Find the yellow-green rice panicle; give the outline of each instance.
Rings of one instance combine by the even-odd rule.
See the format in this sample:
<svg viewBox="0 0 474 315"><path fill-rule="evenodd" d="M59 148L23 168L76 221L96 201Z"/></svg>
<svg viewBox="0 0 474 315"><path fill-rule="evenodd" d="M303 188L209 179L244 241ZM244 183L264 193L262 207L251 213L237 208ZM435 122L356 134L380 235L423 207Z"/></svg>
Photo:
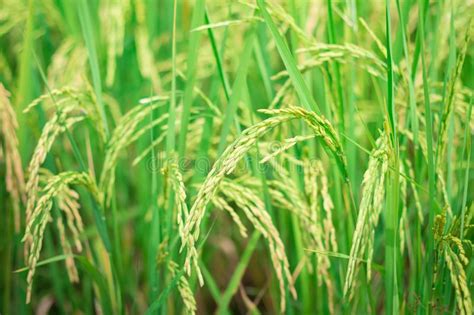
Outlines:
<svg viewBox="0 0 474 315"><path fill-rule="evenodd" d="M35 205L38 193L39 173L40 168L57 137L79 121L83 120L84 116L78 116L70 115L75 109L74 105L70 106L67 106L63 108L59 108L51 119L44 125L42 132L32 156L28 168L28 179L26 185L27 196L26 219L27 225L30 221L30 218Z"/></svg>
<svg viewBox="0 0 474 315"><path fill-rule="evenodd" d="M44 110L53 111L63 110L67 107L72 113L76 113L79 115L86 115L92 122L102 141L105 141L105 126L100 117L100 112L94 95L91 89L79 90L76 88L67 86L59 89L54 89L40 96L34 100L24 109L24 113L28 113L41 104L43 104Z"/></svg>
<svg viewBox="0 0 474 315"><path fill-rule="evenodd" d="M19 150L19 143L16 132L18 128L18 124L14 110L10 101L10 94L5 88L1 82L0 85L0 161L5 162L5 184L6 190L10 195L12 199L13 210L15 230L18 232L20 228L20 203L26 203L25 186L25 182L21 158Z"/></svg>
<svg viewBox="0 0 474 315"><path fill-rule="evenodd" d="M190 212L189 219L184 226L185 239L182 239L182 248L187 247L188 251L186 258L188 263L186 264L188 273L191 272L190 265L197 265L197 252L194 246L199 237L200 231L200 223L204 215L205 208L213 197L219 186L224 176L233 172L238 163L243 157L254 145L257 139L270 130L285 122L299 118L305 121L311 128L315 134L323 140L322 142L325 148L333 154L344 178L347 179L346 160L341 145L331 124L325 119L312 112L309 112L299 107L290 107L285 109L261 111L273 115L273 116L247 129L229 146L226 149L215 163L213 167L207 176L198 193Z"/></svg>
<svg viewBox="0 0 474 315"><path fill-rule="evenodd" d="M359 260L365 255L367 255L367 278L370 279L371 275L371 266L373 251L374 233L383 204L385 192L385 178L388 168L388 138L383 132L376 142L376 146L372 151L369 160L368 168L364 174L362 186L362 199L360 203L359 211L355 230L353 235L349 263L344 286L344 295L349 297L353 294L354 282L354 277L358 270Z"/></svg>
<svg viewBox="0 0 474 315"><path fill-rule="evenodd" d="M53 205L53 200L64 193L65 189L70 185L81 185L88 189L95 199L100 203L102 198L94 180L87 173L68 172L64 172L49 178L44 188L38 193L37 201L25 228L25 233L23 239L25 243L25 248L28 271L27 280L27 304L31 299L32 285L37 263L39 258L43 243L44 232L47 224L53 216L51 212ZM58 221L60 231L60 238L64 236L63 224ZM73 270L72 280L76 280ZM65 239L60 241L66 246ZM65 252L70 252L67 248Z"/></svg>
<svg viewBox="0 0 474 315"><path fill-rule="evenodd" d="M179 233L181 237L184 237L183 231L184 225L186 221L189 214L188 207L186 203L186 191L182 175L180 171L177 163L170 162L162 169L162 173L164 174L167 179L170 188L172 188L175 198L175 204L177 208L177 213L176 213L178 228Z"/></svg>
<svg viewBox="0 0 474 315"><path fill-rule="evenodd" d="M342 146L332 125L323 117L298 107L288 107L288 108L276 110L263 110L261 111L274 116L254 125L242 132L241 136L234 141L231 145L227 147L208 174L197 195L184 228L184 233L185 237L182 240L182 249L186 246L187 252L185 266L187 273L191 274L191 267L193 265L200 279L200 273L197 261L198 261L197 252L195 245L199 238L200 232L200 225L207 206L214 196L225 176L233 172L238 163L243 157L254 145L261 136L277 126L285 122L296 119L301 119L308 124L312 131L322 140L323 146L326 150L332 153L344 178L347 179L346 161Z"/></svg>
<svg viewBox="0 0 474 315"><path fill-rule="evenodd" d="M469 250L469 255L472 255L472 241L466 238L469 232L469 228L471 227L472 213L466 212L464 220L464 235L461 235L461 230L462 220L458 217L453 217L450 225L446 229L446 209L441 214L436 216L434 232L437 243L437 249L439 256L443 258L450 275L451 283L454 289L455 299L459 314L473 314L471 291L468 284L469 281L465 270L468 266L471 260L467 256L467 250Z"/></svg>

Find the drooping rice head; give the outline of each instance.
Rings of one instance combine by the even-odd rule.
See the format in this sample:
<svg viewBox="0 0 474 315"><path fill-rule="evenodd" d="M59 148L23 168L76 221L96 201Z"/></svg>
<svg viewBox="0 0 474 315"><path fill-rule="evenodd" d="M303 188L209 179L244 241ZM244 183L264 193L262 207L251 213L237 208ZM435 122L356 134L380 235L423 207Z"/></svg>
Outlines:
<svg viewBox="0 0 474 315"><path fill-rule="evenodd" d="M289 264L285 252L283 243L276 228L273 223L269 214L266 210L263 201L255 194L253 190L249 189L229 180L223 180L220 186L220 192L226 199L235 203L244 213L255 229L259 231L268 243L271 258L279 284L280 294L281 294L280 305L281 309L285 310L286 304L285 300L286 282L291 292L295 298L296 293L289 268Z"/></svg>
<svg viewBox="0 0 474 315"><path fill-rule="evenodd" d="M39 173L41 165L43 164L56 139L63 133L77 123L84 119L84 115L75 115L73 114L77 109L75 105L71 105L58 109L53 116L45 125L29 163L28 170L28 179L26 185L27 196L26 219L28 223L36 203L39 190L38 184L39 182Z"/></svg>
<svg viewBox="0 0 474 315"><path fill-rule="evenodd" d="M78 281L77 271L71 256L72 252L71 244L67 240L62 211L66 217L67 225L71 233L74 245L79 252L83 249L80 243L79 236L83 229L82 220L79 213L79 205L77 202L77 193L70 189L68 185L80 185L85 187L99 203L102 198L93 179L87 173L68 172L64 172L48 178L45 186L37 192L37 201L33 210L26 223L25 233L23 239L25 244L26 262L28 269L27 281L28 285L27 290L27 303L30 303L32 289L33 279L43 244L44 233L47 225L52 219L56 221L60 237L60 242L66 255L69 255L66 262L69 277L72 282ZM53 203L55 199L61 212L53 211Z"/></svg>
<svg viewBox="0 0 474 315"><path fill-rule="evenodd" d="M322 141L323 146L334 158L343 178L347 178L346 162L342 147L336 134L330 123L323 117L316 114L297 107L290 107L285 109L275 110L266 110L262 112L273 114L273 116L245 130L240 137L229 146L215 163L201 187L190 211L189 218L184 228L184 233L185 237L182 241L182 250L185 246L187 249L185 268L189 275L192 265L200 277L197 257L198 253L195 245L199 238L200 230L200 223L204 215L205 209L218 190L225 176L233 172L237 164L254 145L259 138L269 131L282 123L296 119L300 119L307 123L310 128Z"/></svg>
<svg viewBox="0 0 474 315"><path fill-rule="evenodd" d="M10 102L10 94L0 82L0 161L4 163L5 167L5 179L6 191L11 195L15 226L15 231L18 232L20 228L20 204L26 202L25 187L25 182L21 158L18 147L19 145L18 139L16 133L18 126L16 115Z"/></svg>
<svg viewBox="0 0 474 315"><path fill-rule="evenodd" d="M444 261L446 268L448 269L452 287L454 288L455 298L457 307L460 314L473 314L471 291L469 287L469 281L466 274L467 268L471 259L473 246L472 239L472 235L474 226L471 222L473 212L471 207L468 211L468 208L462 221L460 217L454 217L450 226L446 227L446 210L435 217L435 226L434 231L438 255L436 257ZM438 272L433 276L436 281Z"/></svg>
<svg viewBox="0 0 474 315"><path fill-rule="evenodd" d="M362 199L360 203L356 226L353 236L349 262L344 288L344 295L350 298L353 293L355 282L354 278L358 271L360 259L367 258L367 278L370 279L371 275L371 267L373 252L374 232L377 225L380 213L382 209L385 193L385 178L388 168L388 139L383 132L376 142L376 146L372 151L369 160L368 167L364 175L362 186Z"/></svg>

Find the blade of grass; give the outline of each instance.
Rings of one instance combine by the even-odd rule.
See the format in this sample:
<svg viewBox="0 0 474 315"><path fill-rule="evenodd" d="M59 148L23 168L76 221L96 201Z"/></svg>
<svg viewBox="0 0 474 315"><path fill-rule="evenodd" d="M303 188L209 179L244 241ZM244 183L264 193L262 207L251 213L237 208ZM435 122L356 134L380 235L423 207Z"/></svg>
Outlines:
<svg viewBox="0 0 474 315"><path fill-rule="evenodd" d="M450 23L449 46L449 52L447 65L443 82L443 104L445 104L446 95L449 79L449 75L454 67L456 60L456 40L454 24L454 13L453 6L451 3L450 14ZM447 192L449 197L453 196L452 195L453 179L453 163L450 163L454 148L454 127L453 125L454 115L451 115L450 119L451 119L450 123L448 127L447 158L446 164L447 174L446 185L447 183Z"/></svg>
<svg viewBox="0 0 474 315"><path fill-rule="evenodd" d="M231 99L230 98L230 86L226 75L223 69L222 59L221 54L217 46L213 30L212 28L207 29L208 33L208 34L214 56L216 60L217 68L221 81L223 85L225 95L227 100ZM210 24L211 22L206 8L205 13L205 20L206 24Z"/></svg>
<svg viewBox="0 0 474 315"><path fill-rule="evenodd" d="M407 113L407 119L409 113L410 124L412 131L414 137L413 142L415 149L418 145L418 120L416 112L416 102L414 85L411 72L411 68L409 66L407 69L407 75L408 90L409 94L408 96L409 110ZM405 23L405 18L400 5L400 1L396 0L396 4L397 8L398 16L400 20L400 30L402 41L403 54L406 64L409 65L410 63L409 52L407 43L408 39L407 39ZM414 158L415 162L418 159ZM415 170L417 165L414 165Z"/></svg>
<svg viewBox="0 0 474 315"><path fill-rule="evenodd" d="M52 257L39 261L36 265L36 267L44 266L52 263L66 260L68 258L73 257L75 258L79 256L72 254L62 254L60 255L59 255ZM28 271L28 267L22 267L24 268L20 268L13 271L13 273L21 273L27 271Z"/></svg>
<svg viewBox="0 0 474 315"><path fill-rule="evenodd" d="M263 48L260 42L260 37L258 36L256 41L255 42L255 47L254 52L258 67L263 81L266 94L267 94L268 102L271 102L274 96L274 92L272 86L272 84L270 78L269 70L264 58L264 53Z"/></svg>
<svg viewBox="0 0 474 315"><path fill-rule="evenodd" d="M172 43L172 67L171 90L171 95L170 104L168 110L168 115L169 115L167 128L166 141L166 156L169 162L174 160L175 143L176 139L175 140L176 111L176 28L177 6L177 2L178 1L174 0L173 9ZM166 232L170 240L171 237L172 229L172 217L174 203L173 192L170 188L168 197L167 220L167 227Z"/></svg>
<svg viewBox="0 0 474 315"><path fill-rule="evenodd" d="M185 273L184 269L180 269L173 278L171 282L163 289L159 296L148 308L145 313L147 315L154 314L158 309L166 304L165 302L171 292L177 285L180 279L184 274Z"/></svg>
<svg viewBox="0 0 474 315"><path fill-rule="evenodd" d="M418 161L418 137L419 130L416 103L415 90L410 67L408 66L406 70L407 71L406 78L408 86L408 104L409 110L406 114L406 118L410 124L410 128L413 134L414 157L412 164L413 169L416 170L418 165L417 161ZM416 293L416 286L422 276L422 272L421 268L422 262L422 253L421 242L417 242L416 240L421 240L421 227L422 223L417 215L415 217L415 241L413 242L414 252L414 258L411 262L411 280L409 284L410 292L412 292L409 297L410 302L414 304L414 297ZM409 56L408 41L405 24L405 20L408 11L406 9L411 3L405 3L405 9L403 13L399 0L396 0L396 5L400 24L399 29L403 56L406 64L410 66L410 60ZM405 159L409 159L408 152L404 152ZM408 141L405 137L402 141L406 145Z"/></svg>
<svg viewBox="0 0 474 315"><path fill-rule="evenodd" d="M417 31L416 35L415 44L415 48L413 52L413 58L411 74L412 74L412 79L415 80L415 77L417 73L417 69L420 55L420 47L422 38L419 36L422 36L420 32ZM423 21L419 19L418 24L422 23L424 26L426 23L426 19L429 6L429 0L424 0L423 5L419 0L418 3L419 17L422 13L424 17Z"/></svg>
<svg viewBox="0 0 474 315"><path fill-rule="evenodd" d="M318 113L319 110L305 82L303 77L297 67L296 61L292 55L287 44L277 28L266 8L265 0L257 0L258 6L266 24L270 31L276 44L277 48L292 81L295 89L300 99L302 104L306 109L314 111Z"/></svg>
<svg viewBox="0 0 474 315"><path fill-rule="evenodd" d="M464 152L468 152L466 158L467 162L465 170L464 185L461 208L460 212L461 220L461 233L460 231L461 242L464 238L465 220L466 213L466 209L469 181L469 175L470 169L469 165L471 165L471 137L470 126L474 95L471 95L471 97L468 112L466 116L465 129L465 135L464 139L463 152L462 156L464 156Z"/></svg>
<svg viewBox="0 0 474 315"><path fill-rule="evenodd" d="M389 172L388 185L388 189L386 219L385 235L386 239L385 250L385 280L386 302L386 312L389 314L398 314L399 310L398 281L398 265L397 236L399 216L398 214L399 194L399 153L395 111L394 92L393 57L392 57L390 0L386 0L386 40L387 62L387 109L389 125L389 133L391 141L391 151L389 164L394 168Z"/></svg>
<svg viewBox="0 0 474 315"><path fill-rule="evenodd" d="M94 36L93 31L93 27L91 19L87 0L78 0L77 2L79 18L85 43L87 48L92 77L95 94L97 102L99 106L100 115L103 122L107 138L109 133L108 125L102 93L102 86L100 74L100 70L98 61L96 48Z"/></svg>
<svg viewBox="0 0 474 315"><path fill-rule="evenodd" d="M175 161L175 146L176 136L175 132L176 118L176 79L177 75L176 68L176 31L177 9L177 0L173 0L172 17L172 37L171 56L172 60L171 95L170 104L168 110L168 128L166 136L166 157L169 163ZM166 207L166 230L165 234L168 240L171 240L173 236L173 216L175 201L173 189L170 187L167 192ZM177 283L179 279L178 275L182 274L184 270L180 270L169 285L164 288L157 301L156 300L157 305L160 305L162 300L166 300L168 290L171 290ZM166 257L165 266L169 265L170 261L174 255L174 251L170 244L168 244L168 250L170 254ZM162 308L162 313L166 314L168 311L166 302ZM150 308L147 312L148 315L153 309L150 305ZM163 190L166 195L166 189L163 189ZM152 201L157 203L157 200Z"/></svg>
<svg viewBox="0 0 474 315"><path fill-rule="evenodd" d="M224 113L223 123L219 143L217 150L219 156L224 150L227 143L227 137L230 132L230 128L234 121L238 127L238 123L235 116L238 103L241 99L245 87L246 79L254 46L255 33L253 26L248 32L244 43L244 47L234 83L232 88L232 92ZM240 133L240 128L238 128L238 132Z"/></svg>
<svg viewBox="0 0 474 315"><path fill-rule="evenodd" d="M426 306L431 301L432 293L433 267L434 257L434 234L431 232L434 226L434 217L438 214L438 210L435 204L436 189L435 182L435 167L433 147L433 126L430 99L429 85L425 60L425 43L424 14L423 10L419 10L419 16L420 46L420 51L422 67L423 89L424 100L425 118L426 134L427 148L429 191L429 204L428 202L429 215L427 248L425 260L426 268L425 267L426 275L423 282L423 301ZM421 6L421 0L419 0L419 5Z"/></svg>
<svg viewBox="0 0 474 315"><path fill-rule="evenodd" d="M333 69L334 74L335 72L335 79L337 94L337 98L338 102L337 103L339 124L339 130L345 133L345 106L344 95L342 85L340 68L339 63L335 62L336 63L332 63ZM328 18L328 34L329 44L336 44L336 31L334 23L333 12L333 8L332 0L327 0Z"/></svg>
<svg viewBox="0 0 474 315"><path fill-rule="evenodd" d="M178 148L179 156L182 157L185 152L189 121L193 98L193 94L196 78L196 69L198 58L199 47L201 32L190 32L189 44L188 45L187 68L186 76L187 80L183 97L183 110L181 122L181 128L179 136ZM204 0L198 0L195 5L191 25L191 29L198 27L203 22L205 9Z"/></svg>
<svg viewBox="0 0 474 315"><path fill-rule="evenodd" d="M206 285L207 289L208 289L210 294L216 303L218 303L219 302L221 298L221 294L220 290L212 276L210 272L207 268L205 264L201 262L199 265L201 269Z"/></svg>
<svg viewBox="0 0 474 315"><path fill-rule="evenodd" d="M76 259L79 263L79 265L83 271L91 277L96 285L99 292L101 304L100 304L103 309L104 313L113 314L112 307L112 303L108 294L108 284L106 279L102 272L97 269L86 257L81 256L77 256Z"/></svg>

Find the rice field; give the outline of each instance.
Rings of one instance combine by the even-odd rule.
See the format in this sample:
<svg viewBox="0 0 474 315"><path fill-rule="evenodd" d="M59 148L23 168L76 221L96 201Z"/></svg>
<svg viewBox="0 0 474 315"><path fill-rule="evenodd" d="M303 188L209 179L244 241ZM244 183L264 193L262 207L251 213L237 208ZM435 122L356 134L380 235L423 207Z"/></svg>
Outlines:
<svg viewBox="0 0 474 315"><path fill-rule="evenodd" d="M473 314L474 181L472 155L474 84L474 0L342 0L0 0L0 314L15 314Z"/></svg>

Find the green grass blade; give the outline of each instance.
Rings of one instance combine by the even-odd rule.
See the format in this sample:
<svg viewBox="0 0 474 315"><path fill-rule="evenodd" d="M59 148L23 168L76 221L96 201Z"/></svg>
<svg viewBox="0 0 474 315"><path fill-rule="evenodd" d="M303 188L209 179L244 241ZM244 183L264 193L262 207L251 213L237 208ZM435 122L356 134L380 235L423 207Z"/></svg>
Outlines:
<svg viewBox="0 0 474 315"><path fill-rule="evenodd" d="M428 168L429 194L429 217L428 230L432 231L434 224L434 219L439 210L435 205L436 192L435 179L436 175L433 146L433 121L431 109L429 84L427 74L425 55L425 36L423 11L420 10L419 24L420 38L420 51L422 67L423 89L424 100L425 118L426 133ZM434 253L434 238L433 233L429 232L428 235L428 241L425 262L426 265L427 263L426 274L424 281L423 302L427 303L431 300L432 292Z"/></svg>
<svg viewBox="0 0 474 315"><path fill-rule="evenodd" d="M98 62L96 46L94 36L92 23L88 4L88 0L78 0L77 3L80 22L85 43L87 48L92 77L93 84L96 98L98 104L101 117L107 137L109 136L109 131L103 98L102 93L102 87L99 64Z"/></svg>
<svg viewBox="0 0 474 315"><path fill-rule="evenodd" d="M179 136L179 141L178 148L179 156L183 156L185 152L187 135L191 109L193 98L193 91L195 86L197 65L201 32L190 32L189 44L188 46L187 69L186 76L187 80L183 98L183 108L181 128ZM205 11L204 0L198 0L195 5L192 20L191 29L198 27L204 20L204 13Z"/></svg>
<svg viewBox="0 0 474 315"><path fill-rule="evenodd" d="M245 40L243 51L241 55L241 60L237 72L231 95L224 113L223 127L221 132L219 144L217 150L218 154L221 154L224 150L227 143L227 136L229 135L231 127L234 121L237 125L235 118L235 114L238 103L241 99L246 85L246 79L251 59L252 53L254 47L255 33L253 28L249 30ZM240 134L240 127L238 131Z"/></svg>
<svg viewBox="0 0 474 315"><path fill-rule="evenodd" d="M170 104L168 110L168 114L169 116L168 121L168 127L166 139L166 153L168 158L171 158L171 154L175 149L175 135L176 113L176 16L177 4L176 0L174 1L173 8L173 15L172 38L172 55L171 57L172 61L171 95Z"/></svg>
<svg viewBox="0 0 474 315"><path fill-rule="evenodd" d="M306 109L318 112L317 106L305 82L303 77L297 67L296 61L292 55L287 44L277 28L266 8L265 0L257 0L257 3L266 24L270 31L277 46L280 56L282 59L300 99L302 104Z"/></svg>
<svg viewBox="0 0 474 315"><path fill-rule="evenodd" d="M230 98L230 86L227 77L224 72L221 54L217 46L216 40L212 28L208 28L208 34L214 56L216 60L217 68L219 75L220 78L223 85L225 95L227 100L231 99ZM208 25L209 24L211 23L207 9L205 12L205 21Z"/></svg>
<svg viewBox="0 0 474 315"><path fill-rule="evenodd" d="M184 276L184 269L180 269L173 278L171 282L165 287L159 296L148 308L145 313L147 315L154 314L159 308L163 306L172 290L176 287L181 277Z"/></svg>
<svg viewBox="0 0 474 315"><path fill-rule="evenodd" d="M386 308L387 314L398 314L400 306L398 292L398 253L397 246L398 240L397 236L399 216L398 212L399 198L399 153L395 112L394 91L395 84L394 80L391 36L390 7L390 0L386 0L386 34L387 38L386 42L387 60L387 109L389 125L389 133L391 141L391 148L390 164L393 168L389 173L387 192L386 226L385 231L386 238L385 251L385 274Z"/></svg>
<svg viewBox="0 0 474 315"><path fill-rule="evenodd" d="M469 175L470 169L469 165L471 165L471 141L470 124L471 120L473 103L474 99L474 95L471 95L471 97L467 115L466 116L465 129L465 133L463 149L463 153L467 151L466 162L467 160L467 165L465 169L464 186L462 198L461 210L460 212L461 220L460 235L462 241L464 238L465 221L467 206L466 208L467 201L469 181Z"/></svg>
<svg viewBox="0 0 474 315"><path fill-rule="evenodd" d="M251 236L237 266L235 269L227 287L221 298L218 302L218 307L217 314L221 315L225 315L228 306L234 294L236 293L246 268L258 243L261 234L257 231L254 231Z"/></svg>

